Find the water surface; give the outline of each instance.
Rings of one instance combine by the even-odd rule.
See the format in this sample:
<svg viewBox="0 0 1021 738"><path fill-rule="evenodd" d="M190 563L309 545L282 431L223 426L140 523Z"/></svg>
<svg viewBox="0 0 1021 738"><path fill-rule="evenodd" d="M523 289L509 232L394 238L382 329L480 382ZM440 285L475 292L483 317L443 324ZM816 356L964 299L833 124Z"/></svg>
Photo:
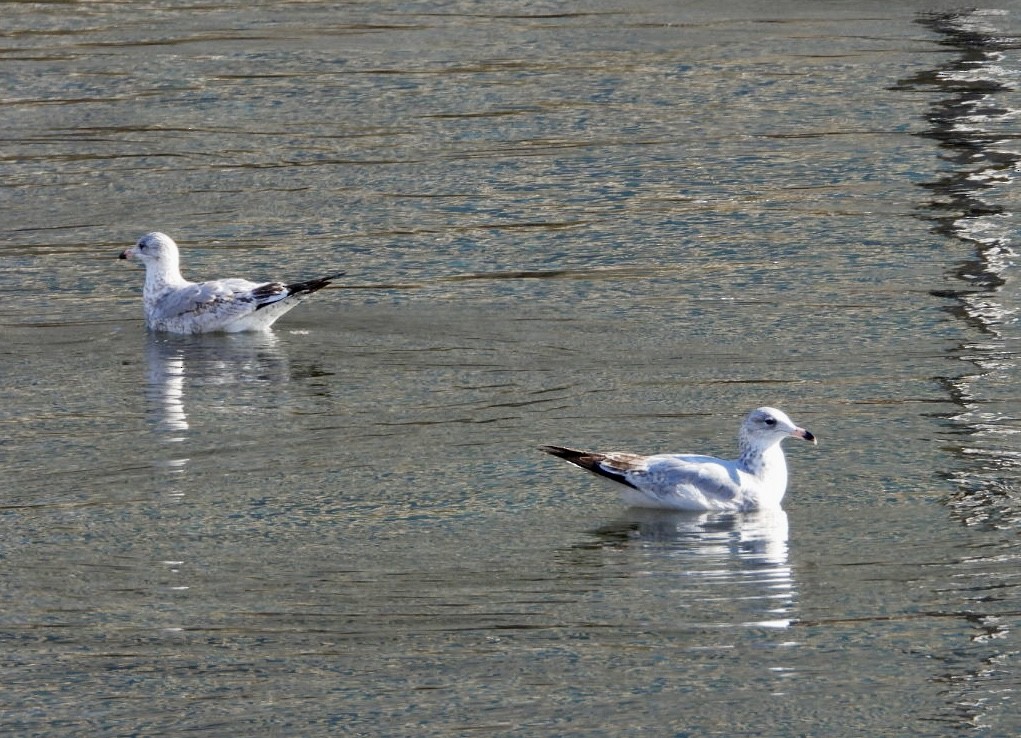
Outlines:
<svg viewBox="0 0 1021 738"><path fill-rule="evenodd" d="M13 735L624 735L1006 735L1017 732L1018 512L1016 293L1013 276L1018 52L1018 10L1009 4L953 13L931 4L699 3L455 4L380 5L6 5L0 36L3 129L0 465L4 475L0 636L6 645L0 726ZM777 404L820 437L820 447L790 444L791 483L784 512L715 516L650 514L621 507L612 488L535 450L538 444L730 453L740 416L756 405ZM140 272L114 257L139 234L159 228L182 243L186 275L302 278L343 268L349 275L261 335L178 337L146 334L140 318Z"/></svg>

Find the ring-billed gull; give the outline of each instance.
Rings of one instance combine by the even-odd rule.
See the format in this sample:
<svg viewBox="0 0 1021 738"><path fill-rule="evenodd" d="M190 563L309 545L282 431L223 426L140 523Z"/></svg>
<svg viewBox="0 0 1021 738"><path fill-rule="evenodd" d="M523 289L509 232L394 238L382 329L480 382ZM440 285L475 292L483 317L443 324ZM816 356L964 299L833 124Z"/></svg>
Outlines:
<svg viewBox="0 0 1021 738"><path fill-rule="evenodd" d="M696 511L734 511L779 507L787 486L787 468L781 442L789 436L816 443L815 436L803 428L796 426L784 412L770 407L761 407L749 413L742 423L739 434L739 457L732 461L701 455L675 454L642 455L618 452L599 453L579 451L557 446L540 446L541 450L564 459L582 468L625 485L622 496L626 504L638 507Z"/></svg>
<svg viewBox="0 0 1021 738"><path fill-rule="evenodd" d="M173 239L163 233L154 232L143 235L132 247L120 253L119 259L137 259L145 266L146 272L143 294L143 304L146 323L151 330L187 334L221 331L234 332L264 330L305 298L328 285L343 272L317 279L287 284L280 282L259 283L237 278L232 278L193 283L183 278L179 269L179 250Z"/></svg>

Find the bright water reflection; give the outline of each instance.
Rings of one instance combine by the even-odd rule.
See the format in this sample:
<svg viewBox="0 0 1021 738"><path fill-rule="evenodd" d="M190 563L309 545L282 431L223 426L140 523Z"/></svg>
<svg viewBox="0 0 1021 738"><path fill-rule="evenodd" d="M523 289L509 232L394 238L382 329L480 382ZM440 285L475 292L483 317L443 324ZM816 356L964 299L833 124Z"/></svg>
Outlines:
<svg viewBox="0 0 1021 738"><path fill-rule="evenodd" d="M941 231L974 246L976 254L954 270L963 285L954 291L957 312L980 332L976 339L959 346L958 357L978 369L949 381L947 386L962 410L953 417L968 438L960 450L968 463L954 476L959 488L951 503L967 523L1014 527L1021 513L1015 491L1021 479L1014 439L1018 432L1012 389L1017 380L1017 329L1021 298L1014 269L1017 254L1014 219L1020 197L1015 182L1021 155L1014 129L1021 112L1021 101L1016 84L1021 68L1014 54L1018 39L1002 34L1007 11L987 9L938 14L923 19L923 23L937 31L956 53L938 69L913 81L931 86L942 94L929 116L933 128L925 134L937 140L954 168L929 186L938 199L932 203L933 215Z"/></svg>

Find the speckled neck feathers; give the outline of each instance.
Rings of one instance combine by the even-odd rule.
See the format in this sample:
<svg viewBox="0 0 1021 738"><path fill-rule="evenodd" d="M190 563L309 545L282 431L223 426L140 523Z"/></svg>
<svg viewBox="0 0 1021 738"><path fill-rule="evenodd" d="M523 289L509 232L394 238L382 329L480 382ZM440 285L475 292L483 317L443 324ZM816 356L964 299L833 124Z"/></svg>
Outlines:
<svg viewBox="0 0 1021 738"><path fill-rule="evenodd" d="M178 289L192 284L188 280L184 279L179 270L179 255L176 249L164 249L157 259L149 259L144 262L146 272L143 290L143 301L148 304L152 304L165 292L169 289Z"/></svg>
<svg viewBox="0 0 1021 738"><path fill-rule="evenodd" d="M739 456L737 460L738 465L750 474L766 483L771 487L785 488L787 483L787 468L785 456L781 444L783 438L777 436L766 438L754 436L742 428L739 438Z"/></svg>

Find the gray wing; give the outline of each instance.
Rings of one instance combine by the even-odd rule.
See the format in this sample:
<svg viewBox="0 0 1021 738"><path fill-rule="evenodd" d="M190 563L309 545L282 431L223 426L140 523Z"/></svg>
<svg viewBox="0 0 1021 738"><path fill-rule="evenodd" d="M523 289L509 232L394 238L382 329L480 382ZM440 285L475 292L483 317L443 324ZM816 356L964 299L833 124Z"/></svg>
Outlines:
<svg viewBox="0 0 1021 738"><path fill-rule="evenodd" d="M259 294L276 283L260 284L241 279L225 279L193 284L171 291L160 296L153 307L154 318L163 321L180 319L198 321L202 323L217 324L230 321L252 312L257 309L260 303Z"/></svg>
<svg viewBox="0 0 1021 738"><path fill-rule="evenodd" d="M703 498L720 502L734 502L742 496L742 483L735 462L707 456L681 455L657 455L645 458L642 465L634 465L620 472L630 485L647 494L665 499L669 497L682 500Z"/></svg>

